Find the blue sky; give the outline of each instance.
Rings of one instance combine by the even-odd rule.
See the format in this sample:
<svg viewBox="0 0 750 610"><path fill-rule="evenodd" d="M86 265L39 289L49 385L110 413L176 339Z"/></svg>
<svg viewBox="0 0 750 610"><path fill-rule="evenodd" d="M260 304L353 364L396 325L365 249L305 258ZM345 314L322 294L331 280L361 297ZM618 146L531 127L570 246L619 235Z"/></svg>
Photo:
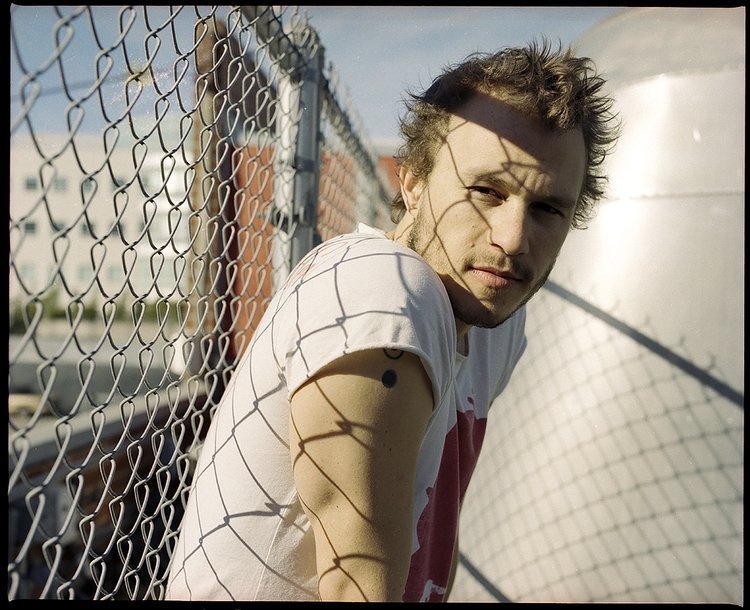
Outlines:
<svg viewBox="0 0 750 610"><path fill-rule="evenodd" d="M404 90L429 84L444 65L458 61L473 51L492 51L502 47L520 45L543 36L568 45L599 22L622 10L617 7L575 7L387 6L304 6L312 25L317 29L326 52L326 60L332 62L356 109L372 141L391 140L398 136L397 119Z"/></svg>
<svg viewBox="0 0 750 610"><path fill-rule="evenodd" d="M364 129L373 144L387 143L390 149L398 136L398 117L405 89L428 85L446 64L458 61L473 51L491 51L502 47L523 44L543 36L568 45L599 22L623 9L616 7L580 7L336 6L301 6L320 36L326 55L326 62L333 65L338 76L339 92L361 118ZM104 85L108 114L113 117L125 111L126 104L124 80L117 75L127 74L120 52L101 57L85 12L74 6L27 5L14 7L11 18L24 70L19 69L17 57L11 63L11 124L20 116L18 86L22 71L40 70L34 79L23 86L26 104L33 103L32 124L39 130L67 130L66 124L82 119L81 130L101 129L101 113L96 95L87 92L95 74L110 62L116 62ZM115 40L119 21L128 21L120 6L94 7L96 34L104 41ZM187 7L180 13L177 33L185 50L191 47L193 9ZM143 55L144 37L141 32L143 16L137 7L138 16L128 47L131 62ZM82 108L71 108L60 87L59 69L64 69L66 82L75 86L75 96L87 95ZM60 15L76 15L73 28L60 27ZM55 60L57 47L65 47L64 62L60 67ZM165 69L158 76L169 83L171 69ZM156 23L159 9L149 9ZM164 53L169 57L170 49L165 46ZM139 103L138 109L149 106L145 103ZM181 87L189 87L187 78Z"/></svg>

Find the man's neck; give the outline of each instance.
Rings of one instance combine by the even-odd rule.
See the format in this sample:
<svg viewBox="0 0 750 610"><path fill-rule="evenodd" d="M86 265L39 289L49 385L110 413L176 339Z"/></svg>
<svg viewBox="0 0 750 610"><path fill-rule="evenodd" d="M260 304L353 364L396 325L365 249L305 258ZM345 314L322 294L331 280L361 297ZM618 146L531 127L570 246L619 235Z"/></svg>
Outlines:
<svg viewBox="0 0 750 610"><path fill-rule="evenodd" d="M408 240L409 232L413 224L413 220L409 215L405 215L404 217L392 231L386 232L386 237L391 240L402 244L408 247ZM456 348L458 352L467 355L468 351L468 339L467 334L471 326L457 319L455 320L457 336L457 346L465 346L466 352L460 347Z"/></svg>

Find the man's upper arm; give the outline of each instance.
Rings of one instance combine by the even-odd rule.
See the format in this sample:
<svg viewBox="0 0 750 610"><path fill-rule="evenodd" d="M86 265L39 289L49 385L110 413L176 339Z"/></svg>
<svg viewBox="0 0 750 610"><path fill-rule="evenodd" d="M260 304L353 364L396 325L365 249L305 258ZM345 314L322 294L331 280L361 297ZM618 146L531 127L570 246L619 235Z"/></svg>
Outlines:
<svg viewBox="0 0 750 610"><path fill-rule="evenodd" d="M418 356L404 351L373 349L348 355L333 362L298 390L292 398L290 420L290 448L297 490L312 525L315 536L320 595L322 599L345 600L401 601L410 563L414 483L417 455L433 405L432 386Z"/></svg>

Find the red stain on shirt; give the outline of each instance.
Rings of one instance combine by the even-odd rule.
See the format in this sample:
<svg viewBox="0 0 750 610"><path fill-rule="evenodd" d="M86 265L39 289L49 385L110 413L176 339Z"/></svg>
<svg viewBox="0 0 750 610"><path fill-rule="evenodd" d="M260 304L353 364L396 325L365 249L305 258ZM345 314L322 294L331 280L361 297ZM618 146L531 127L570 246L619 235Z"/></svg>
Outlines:
<svg viewBox="0 0 750 610"><path fill-rule="evenodd" d="M473 411L457 412L457 423L446 436L441 463L435 485L427 490L428 502L419 519L417 526L419 549L412 555L409 575L403 598L404 602L429 601L443 601L451 571L453 550L457 532L460 507L479 456L486 428L487 419L477 419Z"/></svg>

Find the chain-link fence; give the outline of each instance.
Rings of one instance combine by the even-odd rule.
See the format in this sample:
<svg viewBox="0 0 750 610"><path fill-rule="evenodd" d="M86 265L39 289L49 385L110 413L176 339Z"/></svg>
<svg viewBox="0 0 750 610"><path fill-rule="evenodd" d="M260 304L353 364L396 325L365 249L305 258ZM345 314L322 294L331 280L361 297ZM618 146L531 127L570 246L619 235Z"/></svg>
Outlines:
<svg viewBox="0 0 750 610"><path fill-rule="evenodd" d="M683 346L668 346L654 338L660 334L650 327L646 335L552 282L528 304L528 349L505 394L494 404L481 459L467 497L462 519L461 544L463 563L475 576L458 582L462 599L487 601L496 599L523 602L580 602L743 603L743 530L744 400L742 394L723 381L721 371L703 369L679 354Z"/></svg>
<svg viewBox="0 0 750 610"><path fill-rule="evenodd" d="M11 119L9 421L9 598L159 599L191 478L191 463L218 399L274 290L298 259L319 240L353 229L357 221L385 227L389 197L378 164L351 111L342 108L318 37L301 12L289 7L171 7L11 6Z"/></svg>
<svg viewBox="0 0 750 610"><path fill-rule="evenodd" d="M387 188L354 113L341 105L315 29L292 7L11 7L11 65L8 566L8 598L160 599L202 438L225 385L275 289L300 257L319 241L352 229L357 221L387 227ZM457 599L536 601L739 601L742 594L743 396L709 367L696 366L680 347L660 341L655 328L635 329L552 281L529 305L529 347L508 390L494 407L482 457L462 516L461 561L455 589Z"/></svg>

